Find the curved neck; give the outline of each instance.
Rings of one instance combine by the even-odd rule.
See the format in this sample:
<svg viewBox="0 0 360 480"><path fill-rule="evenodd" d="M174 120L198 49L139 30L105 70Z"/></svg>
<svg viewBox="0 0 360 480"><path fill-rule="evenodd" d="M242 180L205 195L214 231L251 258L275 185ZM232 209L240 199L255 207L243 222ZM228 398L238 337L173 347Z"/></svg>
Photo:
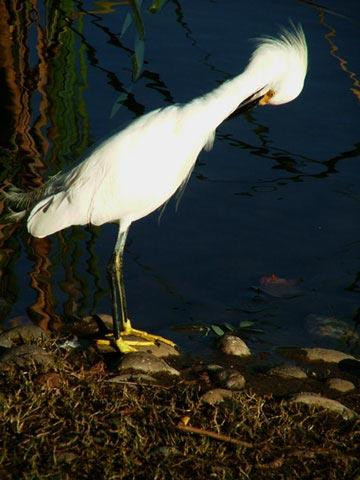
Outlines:
<svg viewBox="0 0 360 480"><path fill-rule="evenodd" d="M251 68L251 63L246 70L241 74L230 80L224 83L209 93L195 99L184 107L185 111L188 107L193 119L194 115L198 116L198 121L206 131L213 131L229 116L234 112L241 103L253 94L264 87L269 82L269 78L265 80L263 72L259 69Z"/></svg>

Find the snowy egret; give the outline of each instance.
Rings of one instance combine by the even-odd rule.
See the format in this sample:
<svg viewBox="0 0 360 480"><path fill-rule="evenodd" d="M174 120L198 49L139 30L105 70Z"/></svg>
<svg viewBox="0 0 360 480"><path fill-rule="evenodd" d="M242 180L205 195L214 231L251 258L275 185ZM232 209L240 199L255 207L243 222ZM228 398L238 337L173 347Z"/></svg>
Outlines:
<svg viewBox="0 0 360 480"><path fill-rule="evenodd" d="M33 236L41 238L73 225L118 223L118 235L112 258L109 264L113 305L113 342L121 352L135 351L141 345L152 344L158 340L173 345L172 341L133 328L127 315L123 273L123 252L127 234L131 223L151 213L165 202L179 189L184 188L201 150L212 148L216 128L240 107L256 103L278 105L294 100L302 90L307 69L307 46L302 28L293 26L290 30L283 30L278 38L265 37L260 40L244 72L210 92L183 105L178 104L155 110L143 116L99 145L84 161L70 171L51 178L40 188L32 192L11 191L6 196L23 210L13 215L17 220L27 215L27 229ZM136 340L130 340L128 336L135 336Z"/></svg>

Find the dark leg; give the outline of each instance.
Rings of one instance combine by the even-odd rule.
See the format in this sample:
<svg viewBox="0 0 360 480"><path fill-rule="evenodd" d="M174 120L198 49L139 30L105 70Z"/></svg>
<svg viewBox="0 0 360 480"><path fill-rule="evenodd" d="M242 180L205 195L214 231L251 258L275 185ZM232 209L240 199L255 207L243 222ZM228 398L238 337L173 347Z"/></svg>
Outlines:
<svg viewBox="0 0 360 480"><path fill-rule="evenodd" d="M119 228L118 236L113 254L108 267L111 283L111 287L113 303L113 324L115 341L120 338L120 333L126 330L127 318L126 298L123 275L123 254L128 230L123 231Z"/></svg>
<svg viewBox="0 0 360 480"><path fill-rule="evenodd" d="M138 347L153 345L158 341L174 346L175 344L171 341L162 337L139 330L134 329L131 325L130 321L127 317L126 299L123 275L123 254L128 230L122 231L120 226L118 236L113 254L109 264L109 274L110 278L113 304L113 331L114 339L112 342L108 340L98 340L97 345L107 345L114 344L121 352L126 353L136 351ZM123 337L134 337L134 340Z"/></svg>

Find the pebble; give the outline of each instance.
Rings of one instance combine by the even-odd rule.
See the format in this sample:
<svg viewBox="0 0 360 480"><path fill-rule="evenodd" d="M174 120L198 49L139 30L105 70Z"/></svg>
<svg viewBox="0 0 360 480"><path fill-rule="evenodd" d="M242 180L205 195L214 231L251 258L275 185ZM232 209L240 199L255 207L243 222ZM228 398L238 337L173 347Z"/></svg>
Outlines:
<svg viewBox="0 0 360 480"><path fill-rule="evenodd" d="M222 352L228 355L243 356L250 356L251 352L247 345L240 337L232 335L226 335L220 339L220 348Z"/></svg>
<svg viewBox="0 0 360 480"><path fill-rule="evenodd" d="M36 325L22 325L10 329L5 331L0 334L0 346L3 347L10 348L20 343L29 343L33 342L37 340L43 340L49 337L41 328Z"/></svg>
<svg viewBox="0 0 360 480"><path fill-rule="evenodd" d="M307 374L300 367L291 365L282 365L273 368L269 370L268 374L275 376L279 376L285 378L290 378L303 379L307 378Z"/></svg>
<svg viewBox="0 0 360 480"><path fill-rule="evenodd" d="M217 376L219 380L227 389L234 390L240 390L244 387L246 382L244 376L239 372L235 370L227 370L223 369L225 370L220 371Z"/></svg>
<svg viewBox="0 0 360 480"><path fill-rule="evenodd" d="M122 371L126 370L130 370L140 371L146 373L164 373L172 375L180 375L179 371L171 367L163 360L150 353L142 351L129 353L123 356L117 368L118 370Z"/></svg>
<svg viewBox="0 0 360 480"><path fill-rule="evenodd" d="M350 420L354 419L358 417L357 413L350 409L345 406L339 402L313 393L309 393L305 392L296 395L292 400L293 403L301 403L316 407L320 407L325 409L339 414L346 420Z"/></svg>
<svg viewBox="0 0 360 480"><path fill-rule="evenodd" d="M331 378L327 380L327 386L331 389L336 390L342 393L346 393L351 391L355 389L355 385L351 382L340 378Z"/></svg>
<svg viewBox="0 0 360 480"><path fill-rule="evenodd" d="M218 404L222 402L226 399L232 398L233 394L233 392L229 390L220 388L216 388L208 391L200 397L200 401L207 404L214 405Z"/></svg>

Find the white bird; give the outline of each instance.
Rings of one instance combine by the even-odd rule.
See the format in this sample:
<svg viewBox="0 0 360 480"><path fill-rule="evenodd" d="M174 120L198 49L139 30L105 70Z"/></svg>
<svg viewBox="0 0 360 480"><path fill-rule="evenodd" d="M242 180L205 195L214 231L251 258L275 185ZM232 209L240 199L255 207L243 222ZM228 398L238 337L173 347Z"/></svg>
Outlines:
<svg viewBox="0 0 360 480"><path fill-rule="evenodd" d="M29 193L9 192L7 197L25 210L13 215L18 219L28 214L27 227L31 235L41 238L73 225L118 223L119 231L110 266L113 306L113 342L122 353L133 351L140 345L152 344L158 340L174 345L170 340L133 329L127 314L122 267L125 241L131 223L151 213L165 202L179 189L185 186L201 149L211 149L217 128L222 122L239 108L253 103L279 105L295 99L302 91L307 69L307 46L302 28L293 26L291 30L283 30L278 38L267 37L260 39L256 49L243 73L228 81L212 91L185 104L178 104L155 110L143 116L99 145L84 161L70 171L53 176L42 188ZM129 340L128 335L136 336L136 340Z"/></svg>

